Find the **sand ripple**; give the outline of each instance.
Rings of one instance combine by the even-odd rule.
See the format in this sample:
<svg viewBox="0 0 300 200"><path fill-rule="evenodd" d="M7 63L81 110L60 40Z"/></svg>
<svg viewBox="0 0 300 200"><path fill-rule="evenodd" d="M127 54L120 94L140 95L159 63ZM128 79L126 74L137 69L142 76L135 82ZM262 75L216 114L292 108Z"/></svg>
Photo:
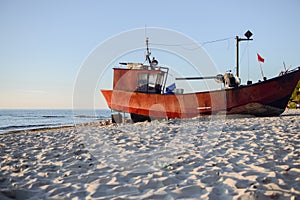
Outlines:
<svg viewBox="0 0 300 200"><path fill-rule="evenodd" d="M8 200L15 199L300 199L300 130L299 123L300 115L299 111L288 111L282 117L259 118L229 117L225 120L205 118L188 120L156 121L149 123L101 126L101 123L94 123L80 127L43 130L0 135L0 199ZM219 131L212 125L222 127Z"/></svg>

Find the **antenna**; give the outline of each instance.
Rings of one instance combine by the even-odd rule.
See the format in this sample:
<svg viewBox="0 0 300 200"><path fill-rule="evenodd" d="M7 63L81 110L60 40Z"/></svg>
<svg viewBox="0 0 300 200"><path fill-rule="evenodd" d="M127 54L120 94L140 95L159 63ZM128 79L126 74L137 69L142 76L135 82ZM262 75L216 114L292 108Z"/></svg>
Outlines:
<svg viewBox="0 0 300 200"><path fill-rule="evenodd" d="M147 56L148 54L150 57L151 52L150 54L149 47L149 39L150 38L146 37L146 44Z"/></svg>
<svg viewBox="0 0 300 200"><path fill-rule="evenodd" d="M146 45L146 59L149 63L150 65L151 63L150 57L151 53L149 49L149 38L147 36L147 26L145 23L145 31Z"/></svg>
<svg viewBox="0 0 300 200"><path fill-rule="evenodd" d="M287 71L286 66L284 60L283 62L284 70Z"/></svg>

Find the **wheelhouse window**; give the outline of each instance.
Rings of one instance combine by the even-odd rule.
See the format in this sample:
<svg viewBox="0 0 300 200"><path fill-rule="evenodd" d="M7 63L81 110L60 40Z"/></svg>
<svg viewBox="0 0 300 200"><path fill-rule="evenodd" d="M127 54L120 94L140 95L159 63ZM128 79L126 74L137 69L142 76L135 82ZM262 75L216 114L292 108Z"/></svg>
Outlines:
<svg viewBox="0 0 300 200"><path fill-rule="evenodd" d="M138 74L138 84L137 91L139 92L152 93L156 93L160 94L161 93L164 77L164 73L160 72L156 73L148 73L142 72Z"/></svg>
<svg viewBox="0 0 300 200"><path fill-rule="evenodd" d="M138 76L138 84L137 91L140 92L147 92L148 90L148 73L139 73Z"/></svg>

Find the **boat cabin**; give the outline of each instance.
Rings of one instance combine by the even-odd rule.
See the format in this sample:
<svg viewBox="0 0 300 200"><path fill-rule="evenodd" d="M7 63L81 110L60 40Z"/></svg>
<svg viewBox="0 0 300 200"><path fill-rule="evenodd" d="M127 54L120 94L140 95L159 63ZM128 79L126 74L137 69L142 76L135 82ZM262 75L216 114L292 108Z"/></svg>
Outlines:
<svg viewBox="0 0 300 200"><path fill-rule="evenodd" d="M155 66L156 67L139 64L131 63L119 63L123 65L126 64L128 68L113 68L114 72L113 89L116 90L131 91L145 93L151 93L160 94L164 93L165 87L166 82L169 69L165 67Z"/></svg>

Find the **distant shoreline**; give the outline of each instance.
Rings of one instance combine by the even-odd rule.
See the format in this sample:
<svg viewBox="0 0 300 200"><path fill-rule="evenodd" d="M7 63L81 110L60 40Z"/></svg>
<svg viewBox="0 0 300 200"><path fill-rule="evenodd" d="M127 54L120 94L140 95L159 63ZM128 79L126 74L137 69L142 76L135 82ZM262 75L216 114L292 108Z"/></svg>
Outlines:
<svg viewBox="0 0 300 200"><path fill-rule="evenodd" d="M0 135L5 134L9 134L28 133L34 133L42 131L63 131L67 129L79 127L90 126L88 125L96 126L98 125L103 126L107 126L113 124L111 120L98 120L100 121L95 121L91 122L81 123L70 125L64 125L60 126L48 127L35 128L23 130L14 130L3 133L0 134ZM295 116L300 116L300 109L291 109L287 108L280 116L274 116L276 117ZM256 118L255 116L247 115L226 115L227 120L228 119L241 118ZM197 118L199 118L203 117L206 118L211 116L209 115L207 116L201 116ZM258 117L261 118L267 118L265 117ZM127 119L127 121L130 121L130 119Z"/></svg>
<svg viewBox="0 0 300 200"><path fill-rule="evenodd" d="M5 110L0 110L0 134L5 134L9 132L14 132L35 130L51 128L57 128L67 126L73 126L77 124L110 119L110 110L73 110L69 109L55 110L50 110L46 109L42 110L38 109L34 110L30 109L25 110L15 109L7 109Z"/></svg>

